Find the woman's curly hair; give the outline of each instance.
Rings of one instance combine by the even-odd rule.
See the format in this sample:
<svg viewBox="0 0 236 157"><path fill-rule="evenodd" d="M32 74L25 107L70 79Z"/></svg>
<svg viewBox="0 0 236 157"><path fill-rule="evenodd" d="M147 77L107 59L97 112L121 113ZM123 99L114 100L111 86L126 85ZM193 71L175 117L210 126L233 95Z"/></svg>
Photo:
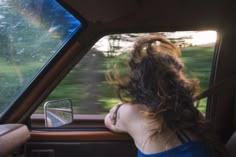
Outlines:
<svg viewBox="0 0 236 157"><path fill-rule="evenodd" d="M194 105L194 97L197 93L199 86L199 81L196 79L188 79L183 72L184 68L184 64L180 58L181 53L179 49L164 37L160 35L149 35L139 39L135 44L128 63L129 65L129 73L125 78L116 73L109 77L115 84L119 98L124 102L128 102L132 104L141 104L147 109L148 115L157 120L163 119L163 125L174 131L174 132L182 130L189 131L213 149L216 148L219 150L221 146L210 127L201 114Z"/></svg>

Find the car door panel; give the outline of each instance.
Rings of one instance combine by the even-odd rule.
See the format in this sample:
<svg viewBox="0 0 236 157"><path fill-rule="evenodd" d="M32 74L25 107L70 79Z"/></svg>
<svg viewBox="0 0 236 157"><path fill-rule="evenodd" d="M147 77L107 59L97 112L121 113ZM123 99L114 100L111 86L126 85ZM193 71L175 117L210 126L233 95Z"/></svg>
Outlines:
<svg viewBox="0 0 236 157"><path fill-rule="evenodd" d="M65 126L63 126L63 128L67 127L73 128L71 127L78 128L84 127L88 128L92 128L105 127L104 125L104 121L105 115L89 114L74 114L72 123L68 124ZM45 116L42 114L32 114L30 118L30 123L32 127L36 127L37 128L41 127L45 127Z"/></svg>
<svg viewBox="0 0 236 157"><path fill-rule="evenodd" d="M119 134L113 133L109 131L105 131L101 130L102 131L97 130L93 131L83 131L77 130L79 131L69 130L57 130L59 131L54 130L42 131L38 130L33 130L30 132L31 136L31 141L59 141L63 142L68 141L105 141L117 141L115 140L122 141L132 141L130 136L129 136L126 134Z"/></svg>
<svg viewBox="0 0 236 157"><path fill-rule="evenodd" d="M94 157L98 156L107 157L132 157L136 156L135 151L136 153L136 150L132 143L128 142L113 142L105 141L101 142L102 141L98 142L30 142L26 144L26 151L27 157L43 156L58 157L68 157L66 156L75 157L79 157L77 156L86 157Z"/></svg>
<svg viewBox="0 0 236 157"><path fill-rule="evenodd" d="M126 134L116 134L109 131L77 131L73 130L69 131L38 131L34 130L36 131L31 131L31 139L25 146L26 153L27 157L40 156L47 156L54 157L52 156L61 157L67 156L74 157L79 157L77 156L88 157L100 156L107 157L118 157L122 156L125 157L129 157L136 156L136 148L130 137Z"/></svg>

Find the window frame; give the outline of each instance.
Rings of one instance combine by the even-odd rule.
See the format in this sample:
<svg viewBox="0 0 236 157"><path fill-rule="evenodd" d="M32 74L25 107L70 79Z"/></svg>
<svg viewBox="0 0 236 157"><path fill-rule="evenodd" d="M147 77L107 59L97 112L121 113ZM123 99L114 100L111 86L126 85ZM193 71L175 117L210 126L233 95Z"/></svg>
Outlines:
<svg viewBox="0 0 236 157"><path fill-rule="evenodd" d="M74 114L74 120L72 124L65 127L53 128L47 128L40 126L39 125L39 119L37 119L33 115L30 115L34 117L31 118L34 120L38 120L38 123L34 123L34 125L31 120L31 127L35 129L47 129L51 130L70 129L77 129L88 130L92 129L97 130L95 129L102 130L100 129L104 130L105 129L104 122L103 123L105 115L91 114ZM216 66L218 61L219 52L220 42L220 32L217 31L217 30L213 30L217 32L217 40L214 45L214 50L212 58L211 73L210 71L209 82L208 87L212 86L213 82L211 81L214 80ZM209 110L210 96L208 99L207 97L206 110L206 115L209 115L210 110ZM90 51L87 51L77 63L74 63L73 67L66 73L68 73L80 62L84 55L85 55ZM106 34L98 39L95 43L100 39L105 36L109 35L111 34ZM43 117L40 117L41 121L44 121ZM136 32L139 33L146 33L144 32ZM61 82L63 79L64 78L61 78ZM210 117L206 116L207 119ZM65 74L64 79L66 76ZM126 34L126 32L123 33Z"/></svg>

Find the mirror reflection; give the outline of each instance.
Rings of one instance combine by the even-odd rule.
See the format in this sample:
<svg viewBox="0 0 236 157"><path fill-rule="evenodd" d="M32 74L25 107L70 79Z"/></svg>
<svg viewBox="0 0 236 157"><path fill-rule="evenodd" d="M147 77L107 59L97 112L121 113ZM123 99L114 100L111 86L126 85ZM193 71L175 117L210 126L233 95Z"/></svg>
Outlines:
<svg viewBox="0 0 236 157"><path fill-rule="evenodd" d="M45 126L48 127L56 127L63 126L67 124L70 124L73 120L73 114L72 103L70 99L65 99L61 100L57 100L49 101L44 104L44 108L45 122Z"/></svg>

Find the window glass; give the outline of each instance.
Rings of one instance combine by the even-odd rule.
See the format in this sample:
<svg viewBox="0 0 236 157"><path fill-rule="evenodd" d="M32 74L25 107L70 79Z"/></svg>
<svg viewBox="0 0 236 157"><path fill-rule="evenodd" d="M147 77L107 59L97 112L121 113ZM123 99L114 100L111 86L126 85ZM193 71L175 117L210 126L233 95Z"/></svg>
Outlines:
<svg viewBox="0 0 236 157"><path fill-rule="evenodd" d="M116 34L105 36L96 43L82 60L78 63L58 86L49 96L45 101L66 98L70 98L72 101L74 114L104 114L109 111L110 108L119 101L115 94L114 89L105 78L107 71L112 70L115 64L121 72L125 72L127 69L126 63L131 49L136 39L148 33L135 33L131 34ZM186 67L186 73L191 77L197 77L200 81L201 91L202 91L208 88L211 70L211 66L213 57L215 44L217 33L214 31L188 31L184 32L158 32L164 35L179 47L182 49L182 58ZM206 106L206 100L200 102L199 109L204 113ZM37 114L43 113L43 105L41 105L36 112Z"/></svg>
<svg viewBox="0 0 236 157"><path fill-rule="evenodd" d="M81 26L80 20L78 20L67 11L54 0L4 0L0 0L0 51L1 49L0 58L0 117L4 112L15 100L18 96L40 70L48 61L51 57L55 55L60 49L72 36Z"/></svg>

